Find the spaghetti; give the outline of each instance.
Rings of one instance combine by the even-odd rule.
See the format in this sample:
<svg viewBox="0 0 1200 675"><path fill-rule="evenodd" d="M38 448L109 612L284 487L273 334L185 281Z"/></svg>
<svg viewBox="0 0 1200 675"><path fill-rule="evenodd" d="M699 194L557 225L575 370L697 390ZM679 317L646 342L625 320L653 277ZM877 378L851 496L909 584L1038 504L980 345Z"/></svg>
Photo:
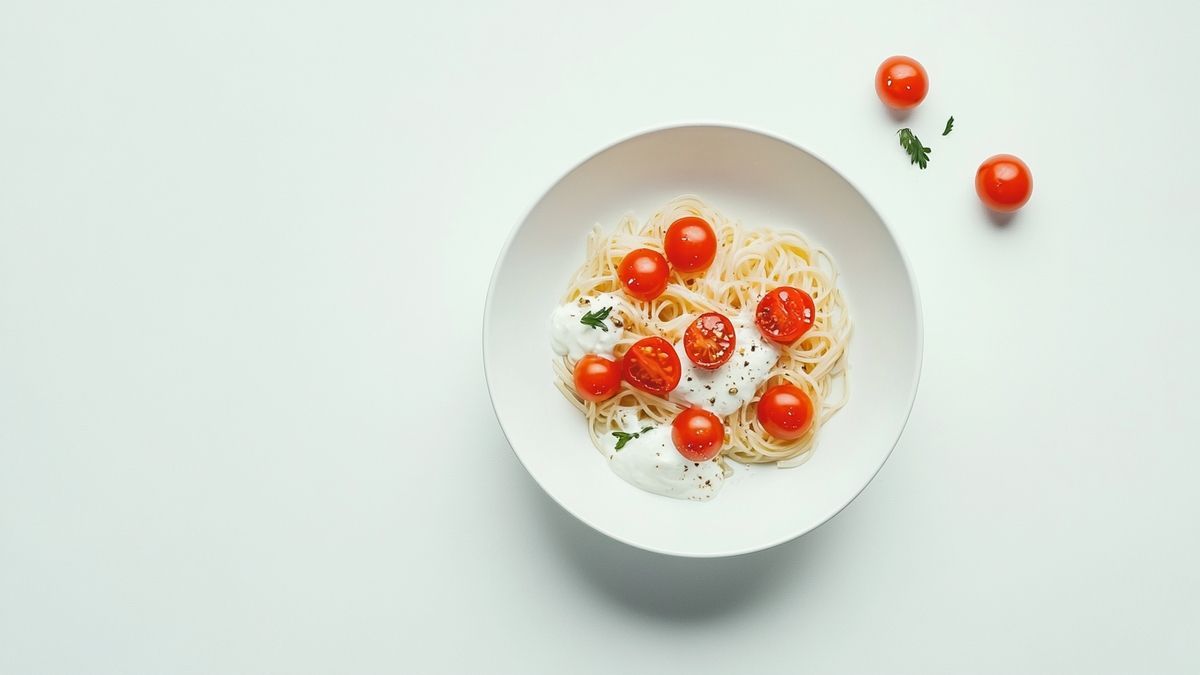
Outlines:
<svg viewBox="0 0 1200 675"><path fill-rule="evenodd" d="M837 286L837 270L830 255L791 230L749 229L725 217L694 195L679 196L642 223L632 216L625 216L610 234L596 226L588 236L585 261L572 278L562 301L569 302L606 293L622 295L620 304L624 333L614 349L619 355L640 338L658 335L673 343L679 341L685 329L701 313L718 312L726 316L747 316L766 293L780 286L790 286L808 292L816 308L813 327L792 345L776 344L781 356L752 400L724 418L727 431L720 456L742 463L777 463L781 468L801 464L810 457L820 428L847 402L846 351L852 325L843 295ZM665 232L673 221L686 216L697 216L710 223L718 241L717 257L705 271L688 275L672 269L666 291L651 301L640 301L623 294L617 268L625 254L640 247L661 250ZM557 388L586 416L592 441L603 454L612 433L626 427L631 418L666 426L688 405L676 398L663 399L622 383L618 394L598 404L579 397L572 384L573 360L566 356L554 359ZM801 388L813 401L814 418L810 429L801 438L786 441L770 436L756 417L757 398L766 387L787 382Z"/></svg>

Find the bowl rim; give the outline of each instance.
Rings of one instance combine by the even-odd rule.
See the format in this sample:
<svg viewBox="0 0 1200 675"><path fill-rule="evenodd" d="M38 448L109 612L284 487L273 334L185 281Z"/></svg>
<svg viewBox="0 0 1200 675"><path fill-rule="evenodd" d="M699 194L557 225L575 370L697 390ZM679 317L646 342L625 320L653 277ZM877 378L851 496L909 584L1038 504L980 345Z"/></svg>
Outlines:
<svg viewBox="0 0 1200 675"><path fill-rule="evenodd" d="M608 143L570 166L540 192L511 228L499 252L490 277L483 310L481 336L484 377L492 410L506 442L526 472L550 499L580 522L614 540L635 548L662 555L690 558L719 558L740 556L772 548L802 537L833 519L861 494L884 466L902 437L915 404L923 367L924 341L924 322L920 291L909 259L891 227L859 186L824 158L798 143L773 132L741 123L698 120L673 122L649 126ZM624 143L649 135L687 128L716 128L755 134L787 145L815 159L847 183L863 200L884 226L884 230L899 254L902 266L912 291L916 321L915 368L909 390L908 408L891 444L879 464L853 493L844 502L832 509L813 524L760 544L722 551L679 551L631 540L590 521L554 496L529 468L515 447L496 406L489 365L488 327L491 323L495 286L501 267L520 229L544 197L575 171L598 156Z"/></svg>

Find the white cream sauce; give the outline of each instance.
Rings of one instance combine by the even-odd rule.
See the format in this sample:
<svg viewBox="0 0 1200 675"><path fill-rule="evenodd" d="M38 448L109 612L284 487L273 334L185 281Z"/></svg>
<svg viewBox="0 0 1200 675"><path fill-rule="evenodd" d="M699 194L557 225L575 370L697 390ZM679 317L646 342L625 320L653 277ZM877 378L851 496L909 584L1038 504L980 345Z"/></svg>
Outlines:
<svg viewBox="0 0 1200 675"><path fill-rule="evenodd" d="M724 475L721 466L715 461L693 462L680 455L673 443L670 424L657 426L643 433L639 431L647 425L640 422L632 410L618 412L618 418L626 433L639 433L638 437L628 441L621 450L608 449L609 465L618 476L636 487L652 493L675 498L702 501L713 498L723 485ZM617 439L612 438L614 447Z"/></svg>
<svg viewBox="0 0 1200 675"><path fill-rule="evenodd" d="M682 375L679 385L671 394L671 399L704 408L723 418L748 404L777 362L781 353L778 347L764 338L750 313L731 319L735 327L736 341L735 352L728 362L714 370L707 370L697 366L688 358L681 340L674 345L682 366Z"/></svg>
<svg viewBox="0 0 1200 675"><path fill-rule="evenodd" d="M613 349L624 334L623 300L619 295L608 293L590 297L585 296L556 308L551 317L551 342L554 353L567 356L574 361L588 354L596 354L610 359L614 358ZM606 309L610 309L608 316L600 322L605 328L597 328L581 322L585 314Z"/></svg>

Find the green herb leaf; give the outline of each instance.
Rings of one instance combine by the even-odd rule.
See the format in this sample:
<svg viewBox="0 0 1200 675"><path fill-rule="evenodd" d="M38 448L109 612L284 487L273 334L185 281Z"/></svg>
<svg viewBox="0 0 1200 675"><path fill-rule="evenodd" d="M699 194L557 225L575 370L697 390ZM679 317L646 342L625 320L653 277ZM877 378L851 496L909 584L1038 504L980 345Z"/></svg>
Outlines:
<svg viewBox="0 0 1200 675"><path fill-rule="evenodd" d="M580 320L582 324L608 332L608 327L603 321L607 319L612 310L612 307L605 307L603 309L585 313Z"/></svg>
<svg viewBox="0 0 1200 675"><path fill-rule="evenodd" d="M614 450L621 450L630 441L639 437L653 428L654 427L648 426L643 428L639 432L629 433L620 431L612 432L612 435L618 439Z"/></svg>
<svg viewBox="0 0 1200 675"><path fill-rule="evenodd" d="M954 118L952 115L948 120L943 131L942 136L945 136L952 132L954 122Z"/></svg>
<svg viewBox="0 0 1200 675"><path fill-rule="evenodd" d="M910 157L910 164L918 164L921 170L926 168L929 161L929 155L932 151L931 148L923 146L918 137L913 134L909 128L904 128L898 131L900 144Z"/></svg>

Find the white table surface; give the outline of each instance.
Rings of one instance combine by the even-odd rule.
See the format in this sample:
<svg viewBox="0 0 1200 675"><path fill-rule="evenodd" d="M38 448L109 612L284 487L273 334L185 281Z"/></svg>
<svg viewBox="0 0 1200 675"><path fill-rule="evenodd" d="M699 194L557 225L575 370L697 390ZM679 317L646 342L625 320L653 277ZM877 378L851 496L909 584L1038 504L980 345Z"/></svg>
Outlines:
<svg viewBox="0 0 1200 675"><path fill-rule="evenodd" d="M0 673L771 672L1042 673L1198 672L1200 620L1197 261L1197 9L1161 9L1167 3L743 3L545 2L452 9L445 3L6 3L0 7ZM773 131L807 146L850 177L878 207L911 257L924 299L926 342L923 380L909 426L891 459L866 492L837 518L797 542L740 559L675 560L633 550L587 530L544 496L509 451L491 412L481 370L480 322L487 281L502 242L532 200L576 160L633 131L677 120L729 120ZM1033 201L1006 226L991 222L972 193L973 169L995 151L1022 155L1036 177ZM890 53L912 53L930 70L932 94L904 123L888 117L872 92L873 69ZM907 124L935 149L928 171L908 166L894 134ZM952 113L955 133L937 136Z"/></svg>

